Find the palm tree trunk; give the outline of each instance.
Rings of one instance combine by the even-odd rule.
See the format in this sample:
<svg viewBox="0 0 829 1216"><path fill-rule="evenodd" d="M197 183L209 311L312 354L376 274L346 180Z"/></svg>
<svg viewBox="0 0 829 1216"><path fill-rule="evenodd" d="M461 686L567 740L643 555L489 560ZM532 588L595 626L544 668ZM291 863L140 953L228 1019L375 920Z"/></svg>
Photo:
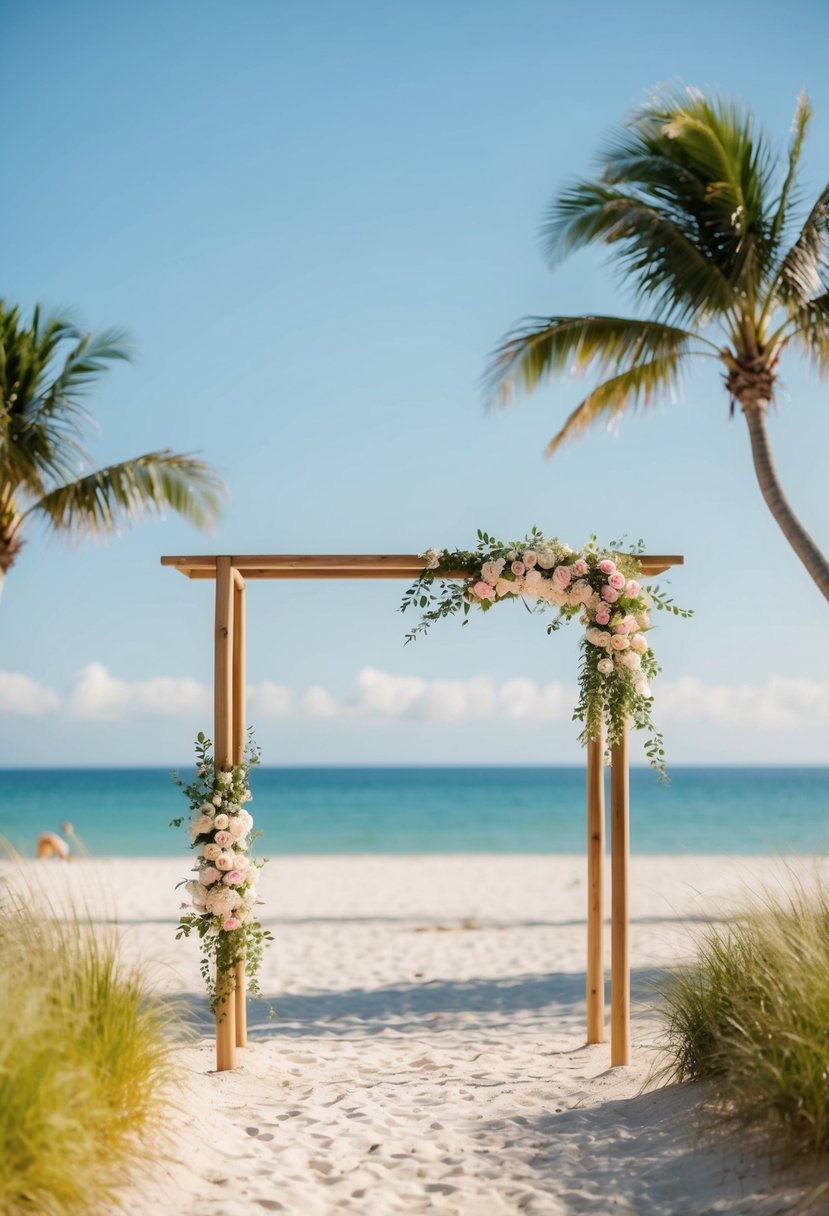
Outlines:
<svg viewBox="0 0 829 1216"><path fill-rule="evenodd" d="M762 494L769 509L784 535L824 597L829 601L829 562L796 517L780 485L770 447L767 426L768 403L764 401L743 405L743 410L749 430L755 471Z"/></svg>

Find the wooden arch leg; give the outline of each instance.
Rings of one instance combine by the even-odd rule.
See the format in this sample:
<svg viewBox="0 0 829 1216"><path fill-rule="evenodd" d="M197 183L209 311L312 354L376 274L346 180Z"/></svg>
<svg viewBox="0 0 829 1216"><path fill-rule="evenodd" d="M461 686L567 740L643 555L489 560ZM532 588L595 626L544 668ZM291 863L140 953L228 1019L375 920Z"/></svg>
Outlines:
<svg viewBox="0 0 829 1216"><path fill-rule="evenodd" d="M604 1042L603 890L604 838L605 805L604 800L604 738L600 737L587 743L587 953L586 976L586 1028L588 1045Z"/></svg>
<svg viewBox="0 0 829 1216"><path fill-rule="evenodd" d="M214 758L216 771L229 769L232 764L233 722L234 598L234 579L229 557L217 557L216 562L216 589L214 691ZM219 1002L216 1012L216 1071L232 1070L236 1065L236 1021L235 976L231 970L217 975L217 991Z"/></svg>
<svg viewBox="0 0 829 1216"><path fill-rule="evenodd" d="M235 766L243 763L245 746L245 583L238 571L234 570L232 675L233 685L232 759ZM235 1046L245 1046L247 1042L246 993L246 979L245 964L243 960L235 968Z"/></svg>
<svg viewBox="0 0 829 1216"><path fill-rule="evenodd" d="M629 725L625 723L622 737L612 749L611 764L611 873L612 880L611 913L611 1066L622 1066L630 1063L630 972L629 949Z"/></svg>

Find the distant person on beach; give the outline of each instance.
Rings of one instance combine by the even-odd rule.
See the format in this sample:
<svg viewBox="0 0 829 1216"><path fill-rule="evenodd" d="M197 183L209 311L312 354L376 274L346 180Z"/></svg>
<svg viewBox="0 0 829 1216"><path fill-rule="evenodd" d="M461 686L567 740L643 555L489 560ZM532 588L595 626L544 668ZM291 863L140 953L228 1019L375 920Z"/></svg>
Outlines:
<svg viewBox="0 0 829 1216"><path fill-rule="evenodd" d="M54 832L45 831L38 837L35 856L39 859L47 859L56 858L67 861L71 860L70 847L66 839ZM64 821L61 825L63 836L74 838L74 830L71 823Z"/></svg>

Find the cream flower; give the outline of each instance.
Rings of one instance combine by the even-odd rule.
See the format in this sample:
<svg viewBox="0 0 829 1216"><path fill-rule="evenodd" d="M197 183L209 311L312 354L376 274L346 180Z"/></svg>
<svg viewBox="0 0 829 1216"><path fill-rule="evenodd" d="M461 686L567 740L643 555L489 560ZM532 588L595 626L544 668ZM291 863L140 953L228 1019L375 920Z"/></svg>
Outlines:
<svg viewBox="0 0 829 1216"><path fill-rule="evenodd" d="M647 640L644 635L640 633L635 633L630 639L630 646L633 651L640 655L645 653L648 649L648 645Z"/></svg>
<svg viewBox="0 0 829 1216"><path fill-rule="evenodd" d="M222 852L221 848L216 844L211 842L206 844L202 848L202 854L204 858L211 862L215 862Z"/></svg>
<svg viewBox="0 0 829 1216"><path fill-rule="evenodd" d="M611 636L610 645L614 651L622 651L629 648L629 637L625 634L615 634Z"/></svg>
<svg viewBox="0 0 829 1216"><path fill-rule="evenodd" d="M213 823L216 829L223 830L227 828L229 820L227 814L221 813L216 815Z"/></svg>
<svg viewBox="0 0 829 1216"><path fill-rule="evenodd" d="M604 675L608 675L612 673L614 669L614 665L613 660L608 657L601 658L597 664L597 668L600 673Z"/></svg>

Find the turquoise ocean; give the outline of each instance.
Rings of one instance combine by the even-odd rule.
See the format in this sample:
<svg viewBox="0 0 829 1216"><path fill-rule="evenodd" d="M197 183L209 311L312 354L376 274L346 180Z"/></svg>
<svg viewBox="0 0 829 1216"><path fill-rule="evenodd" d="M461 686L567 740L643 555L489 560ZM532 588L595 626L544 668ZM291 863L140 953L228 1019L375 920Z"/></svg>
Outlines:
<svg viewBox="0 0 829 1216"><path fill-rule="evenodd" d="M371 768L258 768L252 775L253 802L249 805L263 834L256 850L265 855L387 853L582 853L585 839L584 774L581 768ZM633 851L652 854L772 854L829 852L829 768L727 768L675 767L666 786L647 768L631 772L631 835ZM188 811L185 798L164 769L76 769L0 769L0 834L24 855L32 855L38 832L59 829L62 820L70 820L87 851L94 856L175 856L188 848L184 831L169 828L169 820Z"/></svg>

